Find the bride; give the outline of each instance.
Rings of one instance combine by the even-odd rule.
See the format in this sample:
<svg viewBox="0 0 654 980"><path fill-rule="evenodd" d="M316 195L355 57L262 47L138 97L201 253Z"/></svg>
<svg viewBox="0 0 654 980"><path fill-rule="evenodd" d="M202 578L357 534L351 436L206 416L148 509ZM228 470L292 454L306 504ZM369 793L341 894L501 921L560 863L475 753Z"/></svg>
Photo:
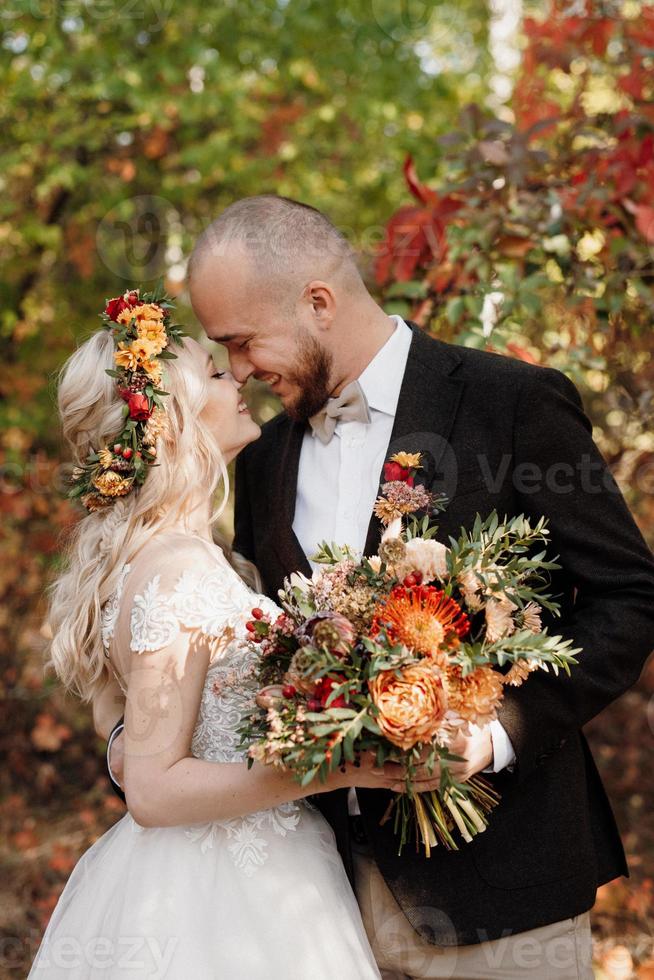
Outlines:
<svg viewBox="0 0 654 980"><path fill-rule="evenodd" d="M166 340L142 350L150 382L169 390L144 426L129 428L123 399L129 400L129 418L139 420L138 384L123 392L106 374L120 364L136 377L141 368L111 331L101 330L84 343L67 362L60 381L59 406L64 432L80 465L73 479L89 480L88 459L94 460L95 483L81 499L90 511L75 529L66 564L51 594L52 662L62 683L88 701L119 686L126 700L124 780L129 812L82 856L65 887L30 972L30 977L261 980L365 980L379 976L329 825L303 796L354 785L383 788L398 781L365 765L332 774L327 782L304 790L285 773L255 764L250 771L236 731L254 696L256 649L248 642L246 625L254 606L276 616L277 606L245 584L257 572L213 543L210 503L221 480L227 489L226 463L260 434L231 376L217 372L209 355L192 338L177 339L175 360L169 352L164 382L157 356ZM135 459L141 460L142 485L119 482ZM125 431L146 433L136 449L125 444Z"/></svg>

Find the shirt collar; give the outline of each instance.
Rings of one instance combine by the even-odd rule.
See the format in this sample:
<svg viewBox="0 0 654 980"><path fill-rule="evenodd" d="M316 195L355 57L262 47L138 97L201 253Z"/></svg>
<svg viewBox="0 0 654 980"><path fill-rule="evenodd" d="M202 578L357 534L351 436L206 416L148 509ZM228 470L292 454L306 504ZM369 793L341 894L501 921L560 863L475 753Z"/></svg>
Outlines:
<svg viewBox="0 0 654 980"><path fill-rule="evenodd" d="M395 329L390 337L361 374L358 379L367 399L370 409L394 416L396 411L412 338L412 331L399 315L394 315L389 318L395 322Z"/></svg>

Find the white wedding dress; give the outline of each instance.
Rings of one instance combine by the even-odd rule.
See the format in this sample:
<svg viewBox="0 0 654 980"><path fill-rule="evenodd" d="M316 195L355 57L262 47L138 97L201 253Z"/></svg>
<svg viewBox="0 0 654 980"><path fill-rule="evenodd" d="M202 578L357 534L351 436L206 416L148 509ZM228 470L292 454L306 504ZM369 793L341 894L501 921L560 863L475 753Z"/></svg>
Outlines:
<svg viewBox="0 0 654 980"><path fill-rule="evenodd" d="M29 976L83 980L115 978L174 980L367 980L379 977L355 900L336 848L333 832L321 814L304 800L238 818L194 826L141 828L128 813L81 857L60 897ZM252 703L257 652L248 644L245 624L256 604L276 616L279 610L270 600L251 591L230 566L219 547L188 534L168 534L150 552L145 570L142 561L123 567L118 587L104 607L103 642L113 655L122 632L134 652L164 649L183 630L198 630L220 642L208 669L192 743L192 755L210 762L243 764L245 758L236 729Z"/></svg>

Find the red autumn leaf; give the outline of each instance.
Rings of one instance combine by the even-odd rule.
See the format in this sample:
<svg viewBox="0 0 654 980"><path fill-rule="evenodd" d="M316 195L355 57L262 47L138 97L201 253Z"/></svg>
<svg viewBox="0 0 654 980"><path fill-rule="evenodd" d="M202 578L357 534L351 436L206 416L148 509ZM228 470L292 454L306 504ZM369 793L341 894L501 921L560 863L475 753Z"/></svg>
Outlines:
<svg viewBox="0 0 654 980"><path fill-rule="evenodd" d="M636 226L638 230L648 243L654 244L654 207L647 205L635 203L627 198L623 203L627 210L634 215Z"/></svg>
<svg viewBox="0 0 654 980"><path fill-rule="evenodd" d="M406 282L416 277L416 270L444 263L448 255L446 232L448 219L463 206L463 202L452 195L439 196L436 192L430 192L432 196L430 209L408 206L399 209L387 223L385 240L378 249L375 270L376 282L382 286L392 278L399 282Z"/></svg>
<svg viewBox="0 0 654 980"><path fill-rule="evenodd" d="M530 363L535 365L539 364L538 360L525 348L513 342L508 342L506 348L513 356L525 362Z"/></svg>
<svg viewBox="0 0 654 980"><path fill-rule="evenodd" d="M634 24L628 26L626 33L632 43L645 48L654 48L654 10L650 5L644 6L641 10L640 16Z"/></svg>
<svg viewBox="0 0 654 980"><path fill-rule="evenodd" d="M416 199L423 204L430 204L436 201L438 196L435 192L422 183L418 177L414 162L412 157L408 155L405 160L403 167L404 176L409 189Z"/></svg>
<svg viewBox="0 0 654 980"><path fill-rule="evenodd" d="M413 276L413 272L426 252L426 239L423 226L431 221L431 213L427 210L409 206L399 209L388 222L386 230L386 239L379 248L375 265L376 282L380 285L385 284L392 276L399 281L409 281Z"/></svg>
<svg viewBox="0 0 654 980"><path fill-rule="evenodd" d="M605 54L608 43L615 26L613 20L609 18L589 18L588 25L585 32L585 37L590 39L592 49L594 54L601 57Z"/></svg>
<svg viewBox="0 0 654 980"><path fill-rule="evenodd" d="M446 261L439 264L429 271L427 280L436 293L443 293L452 285L456 271L456 267L450 261Z"/></svg>
<svg viewBox="0 0 654 980"><path fill-rule="evenodd" d="M643 98L643 87L645 78L639 65L633 67L629 73L621 77L617 81L617 86L620 90L629 95L632 99L639 100Z"/></svg>
<svg viewBox="0 0 654 980"><path fill-rule="evenodd" d="M522 259L533 247L533 243L530 239L517 236L512 236L508 235L500 239L497 244L497 248L501 254L510 258Z"/></svg>

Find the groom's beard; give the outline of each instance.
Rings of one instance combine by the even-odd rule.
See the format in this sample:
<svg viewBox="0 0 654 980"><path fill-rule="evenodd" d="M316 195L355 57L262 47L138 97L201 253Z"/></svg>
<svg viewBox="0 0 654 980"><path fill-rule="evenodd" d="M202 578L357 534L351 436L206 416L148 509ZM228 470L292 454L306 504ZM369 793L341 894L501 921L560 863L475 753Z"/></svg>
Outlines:
<svg viewBox="0 0 654 980"><path fill-rule="evenodd" d="M333 356L307 330L298 330L297 359L293 372L286 375L286 381L299 389L299 393L285 405L286 412L293 420L302 422L306 421L323 407L330 395L330 380L332 372Z"/></svg>

